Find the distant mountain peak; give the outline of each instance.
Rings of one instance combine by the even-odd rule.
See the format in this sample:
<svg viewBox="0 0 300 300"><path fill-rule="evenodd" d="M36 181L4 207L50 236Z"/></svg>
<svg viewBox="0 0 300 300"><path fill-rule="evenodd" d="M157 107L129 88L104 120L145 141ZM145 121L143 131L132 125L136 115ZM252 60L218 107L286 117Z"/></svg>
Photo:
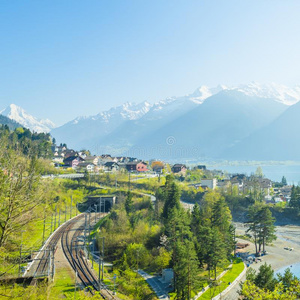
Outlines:
<svg viewBox="0 0 300 300"><path fill-rule="evenodd" d="M239 86L229 88L229 90L236 90L241 92L249 96L254 96L262 98L270 98L282 103L286 105L292 105L300 101L300 86L298 86L291 88L284 85L280 84L273 83L263 84L256 82L250 82L252 83L237 85Z"/></svg>
<svg viewBox="0 0 300 300"><path fill-rule="evenodd" d="M26 128L39 133L42 132L50 132L51 129L55 128L55 124L51 121L48 119L40 119L36 118L29 114L22 108L14 104L10 104L9 106L0 112L0 113L8 118L17 122Z"/></svg>
<svg viewBox="0 0 300 300"><path fill-rule="evenodd" d="M192 94L187 95L191 100L198 104L199 104L203 103L206 99L220 92L220 91L228 89L229 88L224 85L218 85L217 87L211 88L205 85L198 87Z"/></svg>

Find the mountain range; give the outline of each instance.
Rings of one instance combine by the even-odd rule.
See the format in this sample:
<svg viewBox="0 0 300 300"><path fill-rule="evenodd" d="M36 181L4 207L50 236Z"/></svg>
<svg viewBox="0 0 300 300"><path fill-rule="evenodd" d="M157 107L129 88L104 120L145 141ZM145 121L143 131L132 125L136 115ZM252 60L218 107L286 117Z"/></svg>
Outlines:
<svg viewBox="0 0 300 300"><path fill-rule="evenodd" d="M26 127L33 126L40 131L51 130L51 134L58 142L62 142L75 149L89 149L94 154L110 153L114 155L128 155L147 159L151 158L164 159L189 159L200 160L204 158L267 160L300 160L300 143L297 139L297 132L300 128L300 122L298 118L300 111L300 86L294 88L273 84L264 85L255 83L233 87L228 87L223 85L213 88L202 86L192 93L182 97L171 97L153 104L143 102L138 104L128 103L110 109L88 117L79 117L55 129L51 121L28 118L24 111L15 109L17 115L3 111L7 116L17 121ZM33 119L39 123L28 122Z"/></svg>
<svg viewBox="0 0 300 300"><path fill-rule="evenodd" d="M18 106L14 104L10 104L8 107L1 111L0 110L0 114L20 124L26 128L27 128L38 133L45 132L50 132L55 126L55 124L51 121L47 119L39 119L27 113L25 110Z"/></svg>

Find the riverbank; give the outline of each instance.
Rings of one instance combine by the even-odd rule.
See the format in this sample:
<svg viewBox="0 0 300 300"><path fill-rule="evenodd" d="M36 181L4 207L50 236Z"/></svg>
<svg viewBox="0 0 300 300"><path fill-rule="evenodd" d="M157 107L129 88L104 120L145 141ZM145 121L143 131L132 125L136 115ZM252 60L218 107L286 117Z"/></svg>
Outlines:
<svg viewBox="0 0 300 300"><path fill-rule="evenodd" d="M300 263L300 226L276 226L277 240L270 245L266 246L267 255L261 257L261 261L259 261L250 265L253 269L258 270L261 265L265 263L270 264L275 271L281 270L287 268L296 263ZM237 284L224 296L223 300L229 300L238 299L238 292L240 288L238 284ZM250 255L255 253L255 247L254 243L238 238L237 241L250 244L243 251ZM235 223L236 227L236 235L245 235L246 227L241 223ZM240 281L242 282L245 280L245 276L243 276ZM284 248L291 248L294 250L287 250ZM293 271L293 267L291 267L291 271Z"/></svg>
<svg viewBox="0 0 300 300"><path fill-rule="evenodd" d="M277 240L273 241L271 245L266 246L267 255L262 257L262 262L252 264L251 267L258 269L261 264L265 262L272 265L273 269L276 270L280 269L286 266L287 267L295 263L300 262L300 226L276 226L276 230ZM250 244L245 250L251 254L255 253L255 247L253 243L240 239L237 241L246 242ZM237 235L241 235L245 234L246 228L240 223L236 223L237 228L236 233ZM293 249L292 251L285 249L286 248Z"/></svg>

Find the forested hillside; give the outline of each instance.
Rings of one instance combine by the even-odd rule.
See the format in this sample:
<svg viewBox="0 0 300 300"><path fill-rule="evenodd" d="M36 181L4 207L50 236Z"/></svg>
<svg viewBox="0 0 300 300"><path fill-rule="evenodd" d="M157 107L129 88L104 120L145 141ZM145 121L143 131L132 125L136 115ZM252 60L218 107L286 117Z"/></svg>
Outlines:
<svg viewBox="0 0 300 300"><path fill-rule="evenodd" d="M0 114L0 124L5 125L7 125L10 130L13 130L17 128L18 127L22 127L22 125L18 123L13 120L12 120L7 117Z"/></svg>

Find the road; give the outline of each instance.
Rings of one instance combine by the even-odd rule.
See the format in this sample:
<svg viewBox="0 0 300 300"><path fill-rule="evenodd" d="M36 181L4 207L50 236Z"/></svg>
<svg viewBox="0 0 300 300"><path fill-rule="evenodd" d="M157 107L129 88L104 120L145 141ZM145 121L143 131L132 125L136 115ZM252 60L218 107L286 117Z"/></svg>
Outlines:
<svg viewBox="0 0 300 300"><path fill-rule="evenodd" d="M138 272L147 282L156 294L159 299L166 300L170 299L168 295L168 284L164 283L160 281L160 277L150 275L142 270L138 270Z"/></svg>

